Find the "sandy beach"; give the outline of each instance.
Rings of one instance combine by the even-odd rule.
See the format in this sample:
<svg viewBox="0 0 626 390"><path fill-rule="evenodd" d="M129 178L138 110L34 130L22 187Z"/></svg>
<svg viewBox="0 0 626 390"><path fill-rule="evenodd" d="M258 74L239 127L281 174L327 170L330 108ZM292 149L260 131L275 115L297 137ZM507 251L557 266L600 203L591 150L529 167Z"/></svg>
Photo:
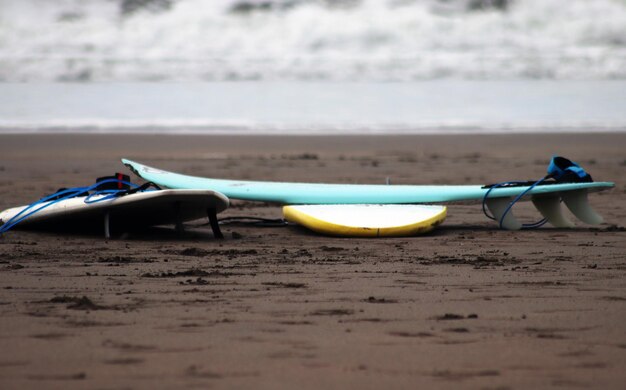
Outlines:
<svg viewBox="0 0 626 390"><path fill-rule="evenodd" d="M268 180L354 183L434 184L478 184L542 178L551 155L560 154L580 163L598 181L615 181L616 188L589 196L592 205L605 219L604 225L559 229L548 227L530 231L504 232L482 215L479 204L450 204L447 220L432 234L410 238L380 239L346 239L322 237L297 227L260 228L242 225L223 225L225 240L216 240L203 221L194 222L182 236L169 228L156 228L109 241L100 236L58 234L14 230L0 237L0 387L4 389L77 388L108 389L199 388L311 389L456 388L489 389L569 388L622 389L626 380L626 133L605 134L350 136L289 136L57 135L0 135L0 209L26 204L60 188L92 184L97 177L128 171L118 160L123 157L171 170L200 176ZM280 206L235 201L221 216L281 217ZM539 214L526 202L515 210L524 221L535 221Z"/></svg>

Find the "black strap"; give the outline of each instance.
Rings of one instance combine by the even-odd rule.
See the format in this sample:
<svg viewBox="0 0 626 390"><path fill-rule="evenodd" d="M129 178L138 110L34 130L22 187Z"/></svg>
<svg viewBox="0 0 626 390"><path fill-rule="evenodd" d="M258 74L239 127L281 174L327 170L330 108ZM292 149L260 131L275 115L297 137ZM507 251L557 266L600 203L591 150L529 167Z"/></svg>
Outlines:
<svg viewBox="0 0 626 390"><path fill-rule="evenodd" d="M149 188L153 187L157 190L161 190L161 187L160 187L156 184L152 182L147 182L136 188L129 189L129 190L122 193L121 195L126 195L144 191Z"/></svg>
<svg viewBox="0 0 626 390"><path fill-rule="evenodd" d="M96 184L105 181L109 181L97 186L95 190L125 190L130 189L130 177L122 173L117 172L112 176L100 177L96 179Z"/></svg>

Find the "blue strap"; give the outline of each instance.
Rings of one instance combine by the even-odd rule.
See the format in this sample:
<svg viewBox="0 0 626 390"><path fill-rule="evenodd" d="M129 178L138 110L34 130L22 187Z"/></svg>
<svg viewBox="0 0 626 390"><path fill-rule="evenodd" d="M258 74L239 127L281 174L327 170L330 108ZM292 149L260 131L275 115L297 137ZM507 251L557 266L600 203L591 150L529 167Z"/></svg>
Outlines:
<svg viewBox="0 0 626 390"><path fill-rule="evenodd" d="M124 189L118 190L96 190L99 186L105 183L114 182L120 182L137 189L138 185L126 181L115 179L107 179L86 187L78 187L62 190L54 194L42 198L32 203L27 206L17 214L4 223L0 228L0 234L3 234L32 215L56 203L79 196L94 190L96 191L85 198L84 202L87 204L94 203L110 199L122 195L129 191ZM91 198L95 195L109 194L98 199L92 200Z"/></svg>
<svg viewBox="0 0 626 390"><path fill-rule="evenodd" d="M534 183L512 200L507 207L498 222L501 229L503 228L503 222L505 218L515 204L525 195L538 185L542 183L549 176L547 176L539 180ZM512 185L519 185L524 184L527 182L513 181L503 182L495 184L488 189L483 198L482 203L482 208L483 212L489 219L496 220L496 218L488 213L486 206L486 202L490 193L495 189L500 187ZM526 229L530 229L537 228L543 226L547 222L547 218L543 218L543 219L534 223L527 224L523 224L522 228Z"/></svg>
<svg viewBox="0 0 626 390"><path fill-rule="evenodd" d="M582 168L581 167L576 165L577 166L573 166L566 168L566 171L569 171L574 173L581 179L588 175L586 171Z"/></svg>
<svg viewBox="0 0 626 390"><path fill-rule="evenodd" d="M548 175L555 178L558 181L565 176L567 172L571 172L575 174L579 179L584 179L590 175L577 163L563 157L557 156L553 156L548 167L547 171Z"/></svg>

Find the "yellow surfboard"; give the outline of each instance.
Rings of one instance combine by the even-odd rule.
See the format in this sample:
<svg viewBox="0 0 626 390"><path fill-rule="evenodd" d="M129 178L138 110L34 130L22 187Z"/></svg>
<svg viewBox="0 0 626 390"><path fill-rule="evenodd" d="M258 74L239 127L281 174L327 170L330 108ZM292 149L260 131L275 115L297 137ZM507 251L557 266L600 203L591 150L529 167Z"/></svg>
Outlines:
<svg viewBox="0 0 626 390"><path fill-rule="evenodd" d="M283 207L284 218L290 222L296 223L319 233L326 235L350 237L391 237L412 236L427 233L443 222L446 217L447 211L445 206L418 205L374 204L348 205L289 205Z"/></svg>

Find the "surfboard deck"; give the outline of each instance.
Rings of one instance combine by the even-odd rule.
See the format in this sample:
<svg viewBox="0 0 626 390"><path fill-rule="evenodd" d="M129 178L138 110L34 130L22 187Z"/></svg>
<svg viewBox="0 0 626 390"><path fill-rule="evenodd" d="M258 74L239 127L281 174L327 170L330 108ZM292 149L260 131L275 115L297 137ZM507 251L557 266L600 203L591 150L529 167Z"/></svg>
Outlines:
<svg viewBox="0 0 626 390"><path fill-rule="evenodd" d="M104 195L97 195L90 199L96 203L85 203L86 197L76 197L57 202L43 202L40 206L50 205L40 211L36 212L15 226L18 229L68 230L72 228L79 229L105 229L106 236L110 227L116 227L125 231L143 227L174 224L180 227L183 222L204 218L212 214L217 214L228 208L229 200L226 196L218 192L210 190L169 190L148 191L126 195L111 199L99 201ZM0 225L5 223L28 206L21 206L8 209L0 213Z"/></svg>
<svg viewBox="0 0 626 390"><path fill-rule="evenodd" d="M413 236L427 233L443 222L446 216L446 206L416 205L383 205L369 204L357 205L351 204L349 205L291 205L283 207L283 214L286 220L303 226L320 234L345 237L396 237Z"/></svg>

